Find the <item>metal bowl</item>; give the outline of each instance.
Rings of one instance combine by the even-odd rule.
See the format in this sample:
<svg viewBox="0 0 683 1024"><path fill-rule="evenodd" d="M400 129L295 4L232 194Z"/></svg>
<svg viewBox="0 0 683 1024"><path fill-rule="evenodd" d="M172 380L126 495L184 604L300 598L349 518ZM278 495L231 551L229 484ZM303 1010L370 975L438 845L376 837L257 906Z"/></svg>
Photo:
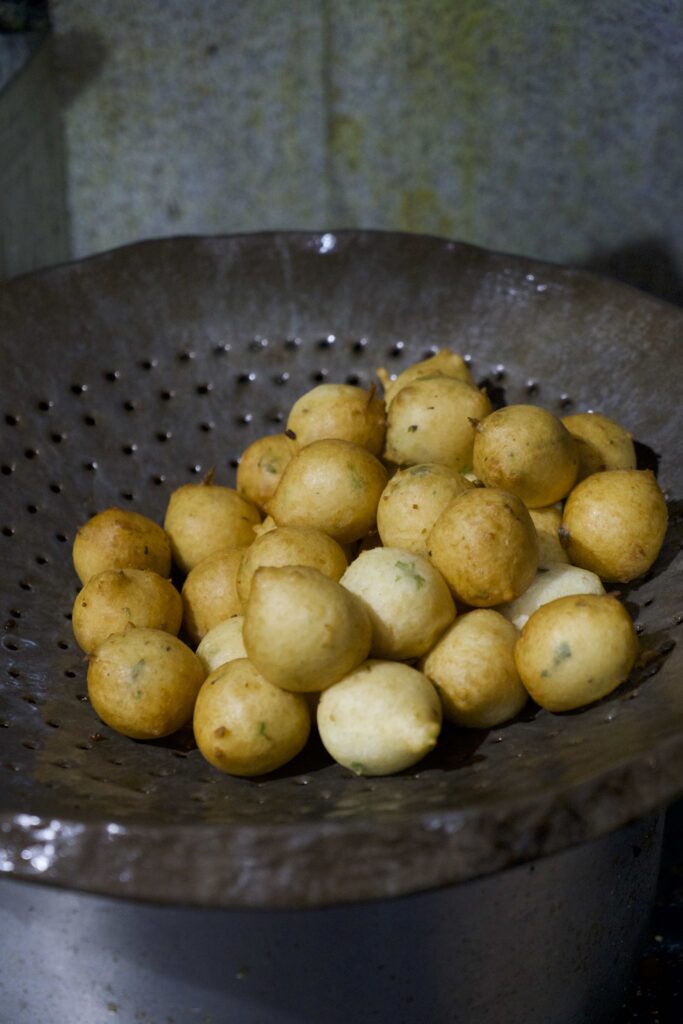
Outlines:
<svg viewBox="0 0 683 1024"><path fill-rule="evenodd" d="M683 792L683 753L681 525L683 482L679 414L683 329L682 313L634 290L576 271L428 237L351 231L334 234L287 233L151 241L11 281L0 287L0 344L3 350L2 491L2 762L0 766L0 867L6 876L113 896L210 907L308 908L413 893L489 874L591 840L653 812ZM446 729L437 750L414 769L392 778L360 779L333 763L315 741L288 767L261 780L228 779L207 765L186 733L162 742L131 742L100 724L86 701L85 663L71 636L69 614L78 585L69 559L75 528L97 510L117 504L160 519L172 489L216 466L219 482L232 482L238 453L257 435L280 431L295 396L323 380L369 383L382 363L395 372L443 344L468 355L474 374L499 401L540 403L557 413L595 408L629 426L670 498L671 528L655 569L622 593L635 616L647 656L628 682L608 698L578 713L551 715L534 707L505 727L475 733Z"/></svg>

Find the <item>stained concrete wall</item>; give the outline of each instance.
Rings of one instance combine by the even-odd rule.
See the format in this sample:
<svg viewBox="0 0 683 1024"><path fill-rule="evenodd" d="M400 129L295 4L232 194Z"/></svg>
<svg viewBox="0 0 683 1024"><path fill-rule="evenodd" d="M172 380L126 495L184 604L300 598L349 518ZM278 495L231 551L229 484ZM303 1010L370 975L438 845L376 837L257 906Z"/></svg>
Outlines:
<svg viewBox="0 0 683 1024"><path fill-rule="evenodd" d="M676 293L683 266L683 4L663 0L407 0L54 0L52 6L68 158L68 186L74 254L81 255L142 237L178 233L359 226L431 232L550 259L627 270L634 260L656 291Z"/></svg>
<svg viewBox="0 0 683 1024"><path fill-rule="evenodd" d="M49 38L39 32L0 36L0 279L66 259L71 251L65 191L66 187L61 116L55 90Z"/></svg>

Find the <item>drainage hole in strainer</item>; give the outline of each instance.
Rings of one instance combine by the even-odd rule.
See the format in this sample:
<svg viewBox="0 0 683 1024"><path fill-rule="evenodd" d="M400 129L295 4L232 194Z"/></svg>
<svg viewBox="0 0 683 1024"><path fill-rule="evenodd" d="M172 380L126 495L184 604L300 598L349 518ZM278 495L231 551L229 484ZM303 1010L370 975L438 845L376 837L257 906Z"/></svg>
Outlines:
<svg viewBox="0 0 683 1024"><path fill-rule="evenodd" d="M139 362L140 368L147 371L151 370L158 365L158 360L154 358L148 358ZM194 355L192 353L192 358Z"/></svg>
<svg viewBox="0 0 683 1024"><path fill-rule="evenodd" d="M215 429L215 424L212 422L201 422L199 426L200 431L207 433Z"/></svg>
<svg viewBox="0 0 683 1024"><path fill-rule="evenodd" d="M158 442L164 443L172 439L173 434L169 431L161 431L156 433L156 438Z"/></svg>
<svg viewBox="0 0 683 1024"><path fill-rule="evenodd" d="M37 404L38 410L42 412L48 412L53 406L53 402L48 400L40 400Z"/></svg>
<svg viewBox="0 0 683 1024"><path fill-rule="evenodd" d="M4 526L1 531L3 536L8 537L8 538L13 536L15 532L14 528L9 526Z"/></svg>
<svg viewBox="0 0 683 1024"><path fill-rule="evenodd" d="M96 426L96 421L92 415L88 414L83 416L83 423L88 426Z"/></svg>
<svg viewBox="0 0 683 1024"><path fill-rule="evenodd" d="M11 464L3 464L0 469L3 475L10 475L14 472L15 466Z"/></svg>
<svg viewBox="0 0 683 1024"><path fill-rule="evenodd" d="M24 450L24 455L27 459L31 460L38 456L39 453L37 449L29 448Z"/></svg>
<svg viewBox="0 0 683 1024"><path fill-rule="evenodd" d="M41 555L37 555L35 558L36 563L41 566L48 564L48 560L45 556Z"/></svg>
<svg viewBox="0 0 683 1024"><path fill-rule="evenodd" d="M109 370L111 371L106 371L103 375L106 380L110 382L115 382L120 379L121 374L119 370Z"/></svg>
<svg viewBox="0 0 683 1024"><path fill-rule="evenodd" d="M13 414L5 414L5 423L10 426L17 426L19 422L19 418Z"/></svg>
<svg viewBox="0 0 683 1024"><path fill-rule="evenodd" d="M62 441L66 439L66 435L62 433L54 432L49 435L53 443L58 444L62 442Z"/></svg>
<svg viewBox="0 0 683 1024"><path fill-rule="evenodd" d="M71 385L71 391L75 396L80 396L87 391L87 385L80 383L75 383Z"/></svg>
<svg viewBox="0 0 683 1024"><path fill-rule="evenodd" d="M52 493L57 494L61 493L63 488L61 484L54 483L49 484L49 489Z"/></svg>
<svg viewBox="0 0 683 1024"><path fill-rule="evenodd" d="M131 400L127 400L121 404L126 412L131 412L135 411L136 407L135 403Z"/></svg>

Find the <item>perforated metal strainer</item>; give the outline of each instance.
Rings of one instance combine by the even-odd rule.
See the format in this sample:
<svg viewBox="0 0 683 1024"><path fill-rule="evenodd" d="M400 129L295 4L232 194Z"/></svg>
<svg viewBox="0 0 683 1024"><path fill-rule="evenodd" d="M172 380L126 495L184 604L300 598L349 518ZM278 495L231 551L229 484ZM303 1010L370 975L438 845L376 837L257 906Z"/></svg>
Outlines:
<svg viewBox="0 0 683 1024"><path fill-rule="evenodd" d="M680 497L683 493L680 424L683 313L628 288L578 272L431 238L345 231L335 235L290 233L148 242L6 283L0 289L0 343L3 352L1 440L2 668L0 720L0 866L8 875L108 894L212 906L311 906L411 892L484 874L602 835L683 793L683 683ZM436 752L411 771L392 778L361 779L333 764L315 740L297 760L271 777L248 781L220 775L201 758L188 733L155 744L127 740L100 724L86 701L85 664L71 634L69 615L78 584L69 559L75 528L98 510L116 504L161 519L171 490L217 466L217 482L232 483L238 454L257 435L280 431L295 397L322 380L370 384L378 364L396 371L444 344L468 356L477 381L486 381L501 401L539 403L556 412L595 408L625 423L659 467L659 481L669 494L672 526L655 570L623 594L634 613L648 657L632 679L609 698L579 713L557 716L534 709L503 729L466 733L446 729Z"/></svg>

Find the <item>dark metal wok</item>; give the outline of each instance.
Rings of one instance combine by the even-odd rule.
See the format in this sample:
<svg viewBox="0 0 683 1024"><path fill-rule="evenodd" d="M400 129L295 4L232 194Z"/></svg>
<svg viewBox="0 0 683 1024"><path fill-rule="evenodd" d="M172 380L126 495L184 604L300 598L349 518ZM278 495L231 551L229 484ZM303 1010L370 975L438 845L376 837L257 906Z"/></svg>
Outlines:
<svg viewBox="0 0 683 1024"><path fill-rule="evenodd" d="M3 415L1 430L3 667L0 713L0 866L8 878L129 899L218 908L301 909L414 894L492 874L604 836L657 811L683 792L683 693L681 507L683 488L679 413L683 362L683 313L634 290L580 272L427 237L351 231L332 234L284 233L148 242L11 281L0 287ZM217 481L232 483L236 457L251 439L280 429L295 397L321 380L369 383L378 364L395 371L443 344L470 356L473 372L500 400L536 402L558 412L595 408L627 424L670 498L671 526L660 559L646 578L624 591L648 655L629 681L609 698L579 713L556 716L532 708L506 727L479 733L445 732L437 751L411 771L393 778L359 779L333 764L316 743L275 776L255 781L223 777L202 760L187 734L156 743L133 743L98 723L85 698L85 665L70 633L69 611L78 586L69 558L75 528L97 509L119 504L161 519L171 489L217 466Z"/></svg>

